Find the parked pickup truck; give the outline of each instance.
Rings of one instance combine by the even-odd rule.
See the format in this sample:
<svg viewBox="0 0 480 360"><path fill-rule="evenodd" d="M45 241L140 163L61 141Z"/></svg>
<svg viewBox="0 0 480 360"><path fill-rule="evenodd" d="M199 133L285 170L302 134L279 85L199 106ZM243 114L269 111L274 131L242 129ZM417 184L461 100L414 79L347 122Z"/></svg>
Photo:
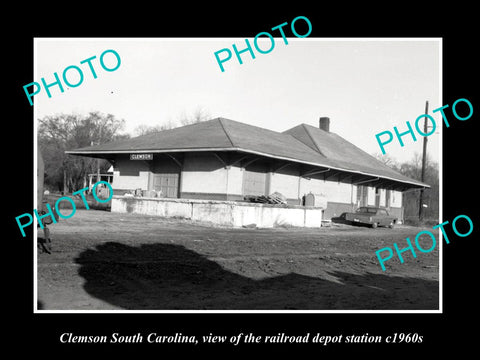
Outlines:
<svg viewBox="0 0 480 360"><path fill-rule="evenodd" d="M392 229L396 223L398 218L389 215L388 211L386 209L375 207L361 207L353 213L345 213L345 220L349 221L353 223L363 224L367 224L372 226L372 228L376 228L378 226L387 226Z"/></svg>

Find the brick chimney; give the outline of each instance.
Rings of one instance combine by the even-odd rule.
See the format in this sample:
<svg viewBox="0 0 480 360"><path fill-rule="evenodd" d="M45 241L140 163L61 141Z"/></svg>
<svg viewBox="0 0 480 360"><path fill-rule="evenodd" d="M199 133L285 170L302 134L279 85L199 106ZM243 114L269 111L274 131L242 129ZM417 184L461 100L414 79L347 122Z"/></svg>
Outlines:
<svg viewBox="0 0 480 360"><path fill-rule="evenodd" d="M320 117L319 124L319 128L327 132L329 132L330 118L328 117Z"/></svg>

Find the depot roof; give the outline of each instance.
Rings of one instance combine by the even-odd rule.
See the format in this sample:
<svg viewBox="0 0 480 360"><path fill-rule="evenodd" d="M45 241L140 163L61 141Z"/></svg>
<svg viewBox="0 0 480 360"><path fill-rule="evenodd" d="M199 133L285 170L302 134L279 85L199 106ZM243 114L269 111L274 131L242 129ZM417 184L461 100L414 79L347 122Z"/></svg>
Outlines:
<svg viewBox="0 0 480 360"><path fill-rule="evenodd" d="M134 153L158 153L181 152L218 151L235 151L254 154L276 159L280 159L327 169L332 171L361 174L371 177L369 185L374 185L373 181L388 180L398 188L430 187L428 185L416 180L406 177L383 164L375 158L336 134L319 128L304 124L299 125L282 133L223 118L218 118L210 120L133 138L67 151L68 154L96 157L107 157L111 154Z"/></svg>

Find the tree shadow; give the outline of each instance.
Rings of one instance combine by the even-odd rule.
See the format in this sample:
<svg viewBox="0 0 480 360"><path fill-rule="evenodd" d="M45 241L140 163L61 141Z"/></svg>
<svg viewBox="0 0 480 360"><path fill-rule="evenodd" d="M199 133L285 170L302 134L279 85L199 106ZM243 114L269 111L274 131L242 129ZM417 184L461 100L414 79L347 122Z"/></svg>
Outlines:
<svg viewBox="0 0 480 360"><path fill-rule="evenodd" d="M262 309L286 309L315 310L334 309L344 310L351 309L385 310L402 309L438 309L438 282L414 278L367 273L362 275L340 272L331 272L328 279L307 276L294 273L256 280L228 271L217 263L199 254L180 245L166 244L145 244L134 247L114 242L108 242L83 252L74 260L80 265L79 273L85 280L84 288L91 295L118 307L135 310L148 309L153 310L182 309L187 310L210 309L220 310L241 309L247 310Z"/></svg>

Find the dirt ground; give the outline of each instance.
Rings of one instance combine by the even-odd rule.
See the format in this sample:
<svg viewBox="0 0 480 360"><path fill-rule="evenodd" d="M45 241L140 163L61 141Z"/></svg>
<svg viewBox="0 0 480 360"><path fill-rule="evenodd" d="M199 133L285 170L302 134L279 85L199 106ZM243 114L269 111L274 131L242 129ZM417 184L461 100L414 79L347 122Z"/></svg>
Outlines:
<svg viewBox="0 0 480 360"><path fill-rule="evenodd" d="M291 228L262 229L228 228L196 223L191 221L130 214L120 214L97 210L78 210L73 217L51 225L52 254L38 253L38 310L227 310L232 309L255 310L436 310L439 305L439 259L438 244L430 254L417 251L417 259L409 252L403 253L405 261L402 265L396 256L386 263L386 272L381 269L374 251L396 243L402 248L406 246L406 236L413 240L421 228L398 225L395 229L381 228L374 229L340 224L319 229ZM431 239L427 236L421 243L426 250L431 246ZM429 228L438 239L438 232Z"/></svg>

